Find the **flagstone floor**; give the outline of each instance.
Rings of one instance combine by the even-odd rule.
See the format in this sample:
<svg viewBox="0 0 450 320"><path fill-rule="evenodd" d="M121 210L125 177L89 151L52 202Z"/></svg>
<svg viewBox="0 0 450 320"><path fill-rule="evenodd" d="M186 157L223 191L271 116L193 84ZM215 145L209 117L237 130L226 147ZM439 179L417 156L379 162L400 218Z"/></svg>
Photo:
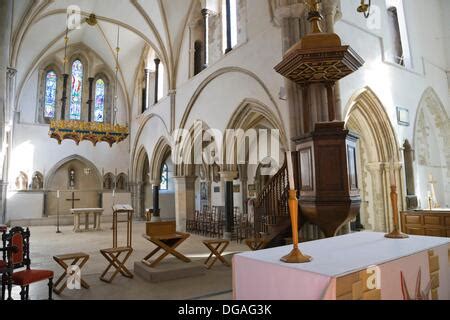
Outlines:
<svg viewBox="0 0 450 320"><path fill-rule="evenodd" d="M231 268L224 266L218 261L211 270L207 270L204 276L175 280L159 283L150 283L136 275L132 280L118 275L111 285L100 281L99 277L108 264L98 250L112 247L112 232L109 225L103 225L104 232L74 233L71 226L61 228L62 234L56 234L55 227L30 227L31 237L30 241L31 253L31 266L35 269L49 269L55 271L55 281L63 271L54 261L52 257L56 255L83 252L90 255L90 259L82 271L82 277L91 285L89 290L66 290L60 295L54 295L54 300L195 300L228 300L232 298L232 275ZM134 251L126 265L133 272L134 262L139 261L156 247L142 237L145 232L145 223L136 221L133 225L133 245ZM190 258L195 262L203 263L210 251L201 243L205 238L192 234L191 237L179 247L178 251ZM48 293L47 284L43 282L30 286L30 300L42 300L47 298ZM231 262L232 254L250 250L243 244L239 244L233 241L225 252L227 260ZM125 226L119 225L119 246L125 242L126 231ZM19 299L19 288L15 287L13 291L13 299Z"/></svg>

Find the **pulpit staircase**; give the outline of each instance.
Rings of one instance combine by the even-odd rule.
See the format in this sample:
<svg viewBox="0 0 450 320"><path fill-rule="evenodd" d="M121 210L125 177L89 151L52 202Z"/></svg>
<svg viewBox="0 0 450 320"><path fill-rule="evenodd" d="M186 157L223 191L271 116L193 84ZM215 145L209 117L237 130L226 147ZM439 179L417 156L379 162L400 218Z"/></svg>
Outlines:
<svg viewBox="0 0 450 320"><path fill-rule="evenodd" d="M290 216L288 206L288 193L289 189L288 180L287 164L285 163L277 173L272 177L264 188L259 194L255 202L254 209L254 238L264 240L261 249L281 246L286 244L286 240L292 237Z"/></svg>

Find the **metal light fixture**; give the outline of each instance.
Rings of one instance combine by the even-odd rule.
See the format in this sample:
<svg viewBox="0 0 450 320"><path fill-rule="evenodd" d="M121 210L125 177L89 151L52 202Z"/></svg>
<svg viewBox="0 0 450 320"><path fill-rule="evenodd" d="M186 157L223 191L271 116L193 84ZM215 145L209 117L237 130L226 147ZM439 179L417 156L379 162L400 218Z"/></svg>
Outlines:
<svg viewBox="0 0 450 320"><path fill-rule="evenodd" d="M360 5L357 9L357 10L359 13L363 13L365 18L368 18L370 15L371 4L371 0L368 0L368 2L367 4L365 0L361 0L361 4Z"/></svg>

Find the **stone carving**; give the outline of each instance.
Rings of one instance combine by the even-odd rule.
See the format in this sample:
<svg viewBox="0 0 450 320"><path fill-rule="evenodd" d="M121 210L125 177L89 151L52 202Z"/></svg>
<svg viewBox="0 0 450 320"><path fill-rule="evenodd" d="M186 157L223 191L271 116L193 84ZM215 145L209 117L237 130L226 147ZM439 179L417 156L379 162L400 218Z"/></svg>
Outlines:
<svg viewBox="0 0 450 320"><path fill-rule="evenodd" d="M114 186L114 175L112 173L108 173L104 176L103 183L103 188L106 190L112 190Z"/></svg>
<svg viewBox="0 0 450 320"><path fill-rule="evenodd" d="M34 190L43 190L43 184L44 178L42 174L39 172L35 172L32 179L31 189Z"/></svg>
<svg viewBox="0 0 450 320"><path fill-rule="evenodd" d="M117 177L117 183L116 188L117 190L121 190L123 191L127 190L127 175L123 173Z"/></svg>
<svg viewBox="0 0 450 320"><path fill-rule="evenodd" d="M29 190L28 189L28 177L26 173L22 172L21 171L19 175L16 179L16 190L21 191Z"/></svg>

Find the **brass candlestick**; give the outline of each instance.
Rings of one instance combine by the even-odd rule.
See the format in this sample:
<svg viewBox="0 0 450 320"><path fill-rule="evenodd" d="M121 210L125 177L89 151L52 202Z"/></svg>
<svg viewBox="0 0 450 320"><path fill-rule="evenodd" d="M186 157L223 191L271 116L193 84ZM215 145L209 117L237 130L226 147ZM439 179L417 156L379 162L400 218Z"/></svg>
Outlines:
<svg viewBox="0 0 450 320"><path fill-rule="evenodd" d="M399 228L399 217L398 204L398 200L397 187L395 186L391 186L391 199L393 212L394 224L394 230L390 233L385 235L386 238L393 239L404 239L409 238L409 236L405 234L402 233Z"/></svg>
<svg viewBox="0 0 450 320"><path fill-rule="evenodd" d="M299 249L298 242L299 244L298 229L298 207L297 190L289 190L289 206L291 219L293 240L293 245L294 247L290 254L282 258L281 257L281 261L287 263L307 263L312 261L312 257L303 254Z"/></svg>

